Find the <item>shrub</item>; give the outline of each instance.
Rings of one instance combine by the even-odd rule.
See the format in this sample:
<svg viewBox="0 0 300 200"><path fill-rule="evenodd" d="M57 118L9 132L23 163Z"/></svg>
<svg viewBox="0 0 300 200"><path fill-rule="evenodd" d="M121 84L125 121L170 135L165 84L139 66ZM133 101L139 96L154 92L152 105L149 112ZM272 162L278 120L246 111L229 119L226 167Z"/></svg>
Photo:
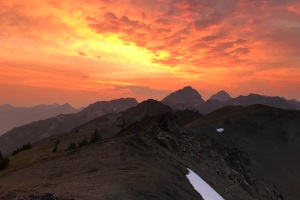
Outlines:
<svg viewBox="0 0 300 200"><path fill-rule="evenodd" d="M31 143L29 143L24 145L23 146L18 148L12 152L12 156L13 156L19 153L20 152L24 151L28 149L31 149L33 147L29 144Z"/></svg>

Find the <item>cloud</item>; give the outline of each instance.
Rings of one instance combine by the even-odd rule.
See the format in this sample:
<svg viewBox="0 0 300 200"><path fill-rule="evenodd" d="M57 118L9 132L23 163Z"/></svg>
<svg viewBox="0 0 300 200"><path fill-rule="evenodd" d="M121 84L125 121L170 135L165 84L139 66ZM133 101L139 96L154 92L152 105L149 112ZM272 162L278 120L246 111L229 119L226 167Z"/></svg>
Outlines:
<svg viewBox="0 0 300 200"><path fill-rule="evenodd" d="M81 51L77 53L82 56L87 56L87 54L83 52L82 53Z"/></svg>
<svg viewBox="0 0 300 200"><path fill-rule="evenodd" d="M38 3L34 0L30 0L25 3L15 0L2 0L0 14L0 58L10 60L10 63L17 62L27 66L38 63L48 63L60 69L64 66L70 70L78 71L83 70L78 77L82 74L93 74L84 82L86 87L98 89L99 85L98 80L106 80L111 79L121 82L128 82L134 85L145 85L141 90L156 93L151 88L168 88L189 83L217 88L209 85L235 85L235 79L253 78L252 74L256 74L255 79L260 80L265 80L266 75L284 68L289 69L275 75L279 80L280 76L288 82L289 73L298 75L300 47L300 4L298 0L198 0L94 0L60 1L56 0L42 1ZM36 84L50 84L49 78L45 72L40 74L48 81L35 80L27 81ZM146 96L146 94L133 87L126 87L123 91L134 92ZM69 87L70 83L63 78L69 73L61 73L65 76L59 76L62 85ZM36 72L47 71L48 67L43 64L35 68ZM8 70L7 63L0 65L1 69ZM114 83L103 84L113 89ZM27 79L35 71L31 67ZM267 69L266 73L257 73ZM234 77L228 79L228 74Z"/></svg>
<svg viewBox="0 0 300 200"><path fill-rule="evenodd" d="M115 90L125 92L126 94L135 96L142 99L149 98L149 97L156 98L159 100L163 98L172 92L172 90L169 90L155 89L145 86L138 86L134 85L136 86L115 86Z"/></svg>

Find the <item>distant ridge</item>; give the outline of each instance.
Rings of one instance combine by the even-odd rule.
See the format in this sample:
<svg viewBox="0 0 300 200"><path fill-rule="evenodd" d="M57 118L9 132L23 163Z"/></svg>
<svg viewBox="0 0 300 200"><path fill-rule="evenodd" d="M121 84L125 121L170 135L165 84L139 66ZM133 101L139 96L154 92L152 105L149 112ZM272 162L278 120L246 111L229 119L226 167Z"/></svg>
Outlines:
<svg viewBox="0 0 300 200"><path fill-rule="evenodd" d="M255 104L261 104L273 107L285 109L290 109L292 110L297 109L297 106L290 103L285 99L281 97L261 96L263 95L255 94L252 93L247 96L240 96L236 98L234 98L226 102L226 105L241 106L247 106Z"/></svg>
<svg viewBox="0 0 300 200"><path fill-rule="evenodd" d="M67 103L62 105L57 104L49 105L45 105L43 104L31 107L15 107L9 104L0 106L0 135L1 135L10 130L16 127L20 126L39 120L46 119L52 117L54 117L60 114L70 114L75 113L81 111L78 109L76 109L71 106Z"/></svg>
<svg viewBox="0 0 300 200"><path fill-rule="evenodd" d="M105 114L110 113L115 113L123 111L129 108L137 105L139 103L133 98L124 98L108 101L100 101L92 104L83 110L75 114L67 114L61 115L47 119L34 122L14 129L0 136L0 149L2 153L7 154L16 148L26 143L34 143L46 138L57 135L61 133L66 132L79 125L89 121Z"/></svg>

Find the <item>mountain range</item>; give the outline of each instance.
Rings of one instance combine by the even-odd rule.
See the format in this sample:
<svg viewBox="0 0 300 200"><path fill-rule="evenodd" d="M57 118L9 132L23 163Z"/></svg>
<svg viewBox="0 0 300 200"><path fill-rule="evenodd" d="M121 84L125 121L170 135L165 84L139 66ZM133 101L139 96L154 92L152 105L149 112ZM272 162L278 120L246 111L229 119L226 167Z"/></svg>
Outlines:
<svg viewBox="0 0 300 200"><path fill-rule="evenodd" d="M47 119L34 122L15 128L0 136L0 149L3 154L7 154L11 152L18 147L24 144L29 143L33 144L47 138L66 132L75 127L105 114L110 113L116 113L125 110L138 104L136 100L132 98L125 98L116 100L108 101L102 101L96 102L90 105L81 111L77 113L73 114L63 114Z"/></svg>
<svg viewBox="0 0 300 200"><path fill-rule="evenodd" d="M102 101L94 103L77 113L73 114L63 114L46 119L33 122L13 129L0 136L0 149L4 154L8 154L21 145L25 143L36 143L46 138L70 131L78 126L109 113L119 113L138 104L136 100L132 98L121 98L123 99L108 101ZM295 100L288 101L280 97L271 97L254 94L250 94L247 96L239 96L233 99L226 91L221 91L211 96L211 98L206 101L203 100L200 94L196 90L189 86L187 86L170 94L163 99L161 103L171 107L169 108L175 111L186 110L186 109L196 111L202 114L206 114L223 107L228 106L247 106L257 104L261 104L278 108L295 110L300 108L298 102ZM43 118L40 114L38 117L37 113L42 113L42 110L50 110L43 115L51 112L53 115L60 110L60 112L74 110L67 104L60 106L38 106L31 108L20 108L20 110L25 110L26 115L31 116L26 118ZM129 124L149 113L142 111L145 109L140 109L130 116L123 117L123 119L118 119L118 125L114 126L115 131L118 131L121 123ZM11 106L6 105L1 107L3 112L0 115L4 118L2 124L10 119L10 121L15 121L12 119L4 117L5 115L16 116L10 110ZM16 119L20 118L25 119L25 116L20 114ZM109 118L116 118L121 117L113 115ZM109 129L111 129L112 122L110 120L109 125ZM152 104L157 101L151 100ZM167 108L160 108L163 110ZM30 114L31 110L33 114Z"/></svg>
<svg viewBox="0 0 300 200"><path fill-rule="evenodd" d="M281 97L274 97L266 96L255 94L250 94L246 96L239 96L233 99L226 91L221 91L213 95L206 101L203 100L201 96L196 90L189 86L172 93L163 99L161 102L171 107L175 110L180 110L187 109L196 110L203 114L209 113L217 109L227 106L247 106L257 104L261 104L278 108L287 109L293 110L300 109L300 103L296 100L287 100Z"/></svg>
<svg viewBox="0 0 300 200"><path fill-rule="evenodd" d="M297 100L286 100L280 97L271 97L254 94L233 98L224 91L218 92L205 102L199 93L191 87L185 87L172 93L161 101L150 99L139 103L133 98L97 102L74 114L61 115L22 126L14 129L0 136L0 149L3 154L9 156L10 163L4 170L0 170L0 196L3 200L16 198L31 199L36 196L46 199L50 196L57 199L134 199L203 199L187 179L188 169L192 170L200 176L225 199L296 200L300 198L299 188L300 148L300 113ZM33 147L10 157L10 152L27 143L31 143Z"/></svg>
<svg viewBox="0 0 300 200"><path fill-rule="evenodd" d="M16 127L20 126L39 120L46 119L52 117L54 117L60 114L71 114L79 111L81 110L71 107L68 103L61 105L56 104L50 105L39 105L31 107L12 107L14 106L8 104L6 105L1 105L0 108L0 135Z"/></svg>

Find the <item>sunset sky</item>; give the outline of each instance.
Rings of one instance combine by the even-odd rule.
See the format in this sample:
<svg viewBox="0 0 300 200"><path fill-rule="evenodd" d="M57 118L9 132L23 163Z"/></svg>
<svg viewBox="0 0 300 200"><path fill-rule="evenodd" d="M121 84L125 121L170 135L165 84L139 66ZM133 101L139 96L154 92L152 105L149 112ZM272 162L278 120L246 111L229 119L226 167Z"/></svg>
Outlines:
<svg viewBox="0 0 300 200"><path fill-rule="evenodd" d="M150 98L161 99L171 92L188 85L195 87L206 100L212 94L223 89L235 96L256 93L273 96L283 96L289 99L300 99L300 0L75 0L0 0L0 105L8 103L18 106L26 106L44 103L63 103L67 102L76 107L84 106L99 100L107 100L123 97L136 97L139 101Z"/></svg>

